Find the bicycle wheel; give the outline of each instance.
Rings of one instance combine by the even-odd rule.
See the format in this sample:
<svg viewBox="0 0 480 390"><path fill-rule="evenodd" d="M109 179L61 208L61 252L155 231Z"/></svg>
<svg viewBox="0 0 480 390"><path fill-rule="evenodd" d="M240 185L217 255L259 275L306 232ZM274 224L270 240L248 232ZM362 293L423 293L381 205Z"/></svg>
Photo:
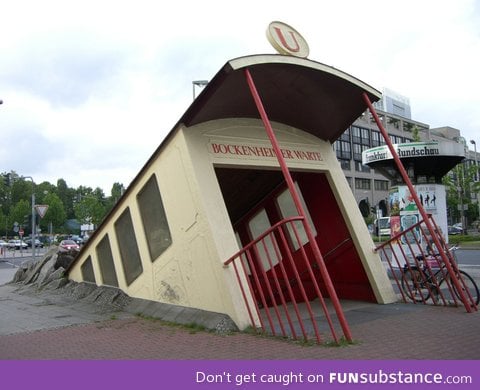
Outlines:
<svg viewBox="0 0 480 390"><path fill-rule="evenodd" d="M478 305L480 301L479 290L473 278L469 274L461 270L459 271L467 289L476 305ZM457 299L461 301L461 296L459 292L451 280L449 274L447 277L450 283ZM441 281L440 287L442 291L446 290L446 286L442 286L444 280ZM463 284L460 280L460 284L463 289ZM467 294L467 299L469 299L468 296Z"/></svg>
<svg viewBox="0 0 480 390"><path fill-rule="evenodd" d="M427 300L430 296L430 291L425 285L424 279L426 278L425 274L421 271L415 268L414 268L404 270L401 283L403 290L409 299L416 302L423 302Z"/></svg>

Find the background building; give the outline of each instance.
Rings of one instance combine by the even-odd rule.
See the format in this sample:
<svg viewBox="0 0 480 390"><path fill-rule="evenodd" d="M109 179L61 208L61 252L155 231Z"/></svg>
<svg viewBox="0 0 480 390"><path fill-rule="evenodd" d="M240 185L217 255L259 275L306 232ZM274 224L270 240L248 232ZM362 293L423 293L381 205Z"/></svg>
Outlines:
<svg viewBox="0 0 480 390"><path fill-rule="evenodd" d="M387 215L387 201L391 184L389 180L380 173L362 164L362 151L385 144L380 132L372 116L367 110L350 126L334 144L336 154L358 204L366 203L373 209L378 210L379 215ZM480 160L478 152L470 150L467 142L459 130L448 126L431 129L429 125L412 119L409 99L388 89L383 89L383 98L374 104L378 114L393 143L407 143L417 139L421 141L433 140L447 142L463 143L465 150L466 159L462 162L465 172ZM478 193L472 189L459 196L470 199L474 205L470 221L473 222L478 216ZM449 210L449 223L461 222L461 210ZM452 171L452 180L460 180ZM478 174L474 181L478 182ZM462 208L467 206L458 205Z"/></svg>

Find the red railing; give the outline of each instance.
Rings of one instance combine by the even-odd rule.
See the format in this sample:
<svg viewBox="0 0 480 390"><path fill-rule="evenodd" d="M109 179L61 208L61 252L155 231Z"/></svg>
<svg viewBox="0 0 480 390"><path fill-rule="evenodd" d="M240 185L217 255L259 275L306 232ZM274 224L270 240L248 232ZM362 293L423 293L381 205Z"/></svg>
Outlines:
<svg viewBox="0 0 480 390"><path fill-rule="evenodd" d="M335 342L339 341L325 300L321 291L323 281L317 267L307 255L305 244L299 232L298 222L304 223L304 217L292 217L281 220L230 258L224 262L224 266L233 265L234 269L250 319L253 328L272 335L298 339L299 335L306 340L313 338L319 343L323 342L319 326L319 320L321 316L326 323ZM321 312L315 309L317 305L321 308ZM318 297L318 303L312 302ZM294 246L300 249L293 250Z"/></svg>
<svg viewBox="0 0 480 390"><path fill-rule="evenodd" d="M477 309L475 299L472 295L463 277L458 271L458 267L455 257L451 251L443 250L449 264L446 264L436 248L423 219L377 247L375 250L379 253L382 261L388 265L388 269L404 302L409 303L418 303L440 305L464 305L468 312ZM437 239L444 249L448 247L441 234L437 234ZM436 233L440 231L433 218L429 215L429 219Z"/></svg>

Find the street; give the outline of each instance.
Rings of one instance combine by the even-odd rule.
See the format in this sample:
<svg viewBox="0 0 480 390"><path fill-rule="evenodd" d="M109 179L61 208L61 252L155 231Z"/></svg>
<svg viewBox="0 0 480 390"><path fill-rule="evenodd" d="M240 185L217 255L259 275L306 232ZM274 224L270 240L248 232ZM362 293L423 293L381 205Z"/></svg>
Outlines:
<svg viewBox="0 0 480 390"><path fill-rule="evenodd" d="M455 252L460 268L470 274L478 283L480 280L480 249L460 249ZM0 269L7 268L26 266L33 261L32 255L32 251L30 250L18 251L7 251L0 255ZM36 257L37 259L44 255L48 250L48 248L36 248Z"/></svg>
<svg viewBox="0 0 480 390"><path fill-rule="evenodd" d="M32 253L32 249L22 250L7 250L5 249L1 255L0 253L0 267L10 264L16 267L25 266L33 260ZM48 248L36 248L35 253L35 258L37 259L42 257L48 250Z"/></svg>

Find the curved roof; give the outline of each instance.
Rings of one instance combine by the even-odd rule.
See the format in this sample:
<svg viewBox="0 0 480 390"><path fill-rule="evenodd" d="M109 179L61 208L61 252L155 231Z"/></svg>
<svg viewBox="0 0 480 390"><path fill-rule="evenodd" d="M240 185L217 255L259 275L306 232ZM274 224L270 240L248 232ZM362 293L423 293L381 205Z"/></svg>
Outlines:
<svg viewBox="0 0 480 390"><path fill-rule="evenodd" d="M270 120L286 124L308 132L324 140L335 141L367 108L362 96L363 92L367 93L372 102L379 100L381 93L354 77L335 68L307 59L281 55L253 55L228 61L207 85L181 118L180 123L184 123L187 127L211 120L227 118L260 118L247 84L244 69L249 69Z"/></svg>
<svg viewBox="0 0 480 390"><path fill-rule="evenodd" d="M249 69L270 120L286 124L310 133L322 139L333 142L368 108L361 95L366 92L372 102L379 100L381 93L354 77L337 69L311 60L283 55L253 55L230 60L220 70L207 85L164 139L129 185L122 197L94 233L92 237L96 236L118 208L122 206L122 200L129 196L149 166L154 163L172 136L181 128L181 123L188 127L212 120L230 118L253 118L260 119L260 115L256 107L247 83L244 69ZM90 239L81 252L90 246Z"/></svg>

